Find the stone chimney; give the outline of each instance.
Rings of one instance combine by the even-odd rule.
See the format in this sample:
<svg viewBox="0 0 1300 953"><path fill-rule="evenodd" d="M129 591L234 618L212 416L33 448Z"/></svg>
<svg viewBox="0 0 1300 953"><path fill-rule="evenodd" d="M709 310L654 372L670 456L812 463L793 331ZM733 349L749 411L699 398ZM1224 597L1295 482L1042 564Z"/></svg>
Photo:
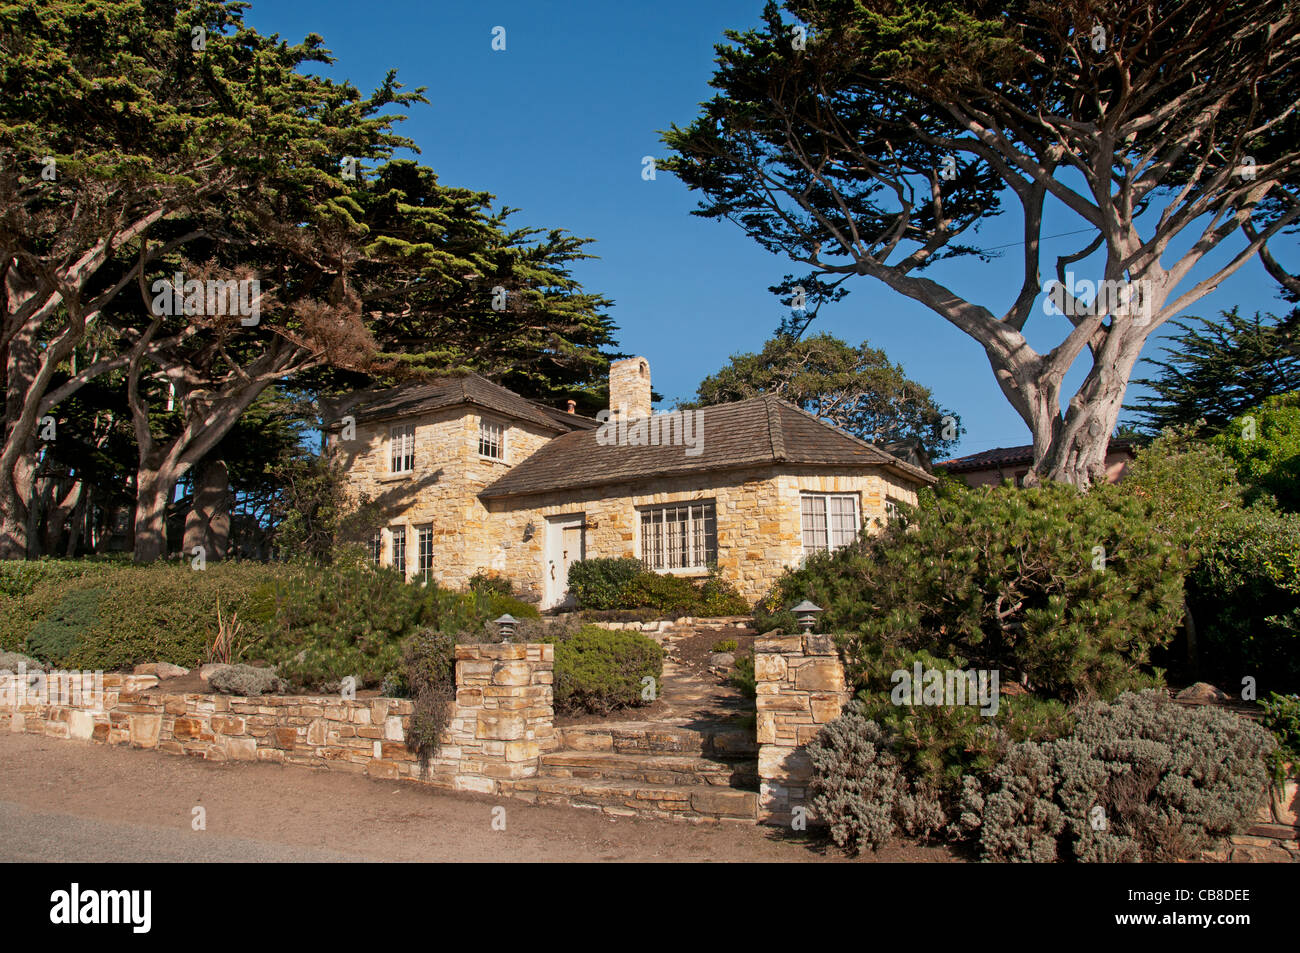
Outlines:
<svg viewBox="0 0 1300 953"><path fill-rule="evenodd" d="M618 419L625 413L629 420L652 415L651 400L651 382L648 361L643 357L638 356L611 363L609 372L610 420Z"/></svg>
<svg viewBox="0 0 1300 953"><path fill-rule="evenodd" d="M570 398L567 402L567 412L570 416L576 414L576 401Z"/></svg>

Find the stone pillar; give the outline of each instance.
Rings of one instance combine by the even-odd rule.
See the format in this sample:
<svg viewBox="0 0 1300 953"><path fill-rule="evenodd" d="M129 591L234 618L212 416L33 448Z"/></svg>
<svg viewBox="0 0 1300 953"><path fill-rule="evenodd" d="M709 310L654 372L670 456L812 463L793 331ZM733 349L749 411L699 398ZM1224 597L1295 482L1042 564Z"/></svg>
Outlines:
<svg viewBox="0 0 1300 953"><path fill-rule="evenodd" d="M441 746L431 765L441 773L452 773L453 788L492 794L508 791L509 782L537 775L540 753L556 746L553 718L553 686L554 646L547 644L471 644L456 646L456 707L448 734L448 743Z"/></svg>
<svg viewBox="0 0 1300 953"><path fill-rule="evenodd" d="M788 825L795 805L806 805L812 765L803 747L818 734L824 724L835 719L851 696L845 685L844 669L831 637L823 635L761 637L755 641L755 663L758 758L760 785L759 820L764 823Z"/></svg>

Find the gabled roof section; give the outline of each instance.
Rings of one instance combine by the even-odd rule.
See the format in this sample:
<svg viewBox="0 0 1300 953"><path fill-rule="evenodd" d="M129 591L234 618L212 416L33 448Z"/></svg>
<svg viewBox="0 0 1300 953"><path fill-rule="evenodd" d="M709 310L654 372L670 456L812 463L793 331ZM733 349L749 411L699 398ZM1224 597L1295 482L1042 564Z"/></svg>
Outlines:
<svg viewBox="0 0 1300 953"><path fill-rule="evenodd" d="M693 415L691 435L699 452L688 454L689 447L660 438L660 445L638 445L614 440L613 427L569 433L552 440L479 494L485 498L499 498L642 480L658 477L783 464L869 468L882 468L921 485L935 482L933 476L775 397L767 396L680 413ZM672 414L655 415L661 429Z"/></svg>
<svg viewBox="0 0 1300 953"><path fill-rule="evenodd" d="M325 429L338 429L342 416L351 414L358 423L400 418L463 405L473 406L559 433L597 427L596 421L544 407L477 374L468 374L429 381L411 381L378 391L360 394L359 398L341 406Z"/></svg>

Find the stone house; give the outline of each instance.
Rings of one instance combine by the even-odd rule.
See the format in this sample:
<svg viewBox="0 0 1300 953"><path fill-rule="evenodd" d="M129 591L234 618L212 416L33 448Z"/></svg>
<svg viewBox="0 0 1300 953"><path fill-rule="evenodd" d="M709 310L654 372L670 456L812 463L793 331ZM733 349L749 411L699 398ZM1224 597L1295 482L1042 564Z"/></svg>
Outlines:
<svg viewBox="0 0 1300 953"><path fill-rule="evenodd" d="M385 521L370 544L376 564L400 566L410 579L427 578L458 589L479 569L507 576L524 597L550 609L565 602L569 564L582 558L635 556L655 571L702 578L712 564L752 602L762 596L785 568L798 565L808 553L844 545L863 528L882 525L897 503L914 503L918 487L934 482L927 472L771 396L689 411L652 414L649 364L638 356L610 366L610 408L594 419L542 406L474 374L355 395L326 426L326 447L343 461L352 498L373 500Z"/></svg>

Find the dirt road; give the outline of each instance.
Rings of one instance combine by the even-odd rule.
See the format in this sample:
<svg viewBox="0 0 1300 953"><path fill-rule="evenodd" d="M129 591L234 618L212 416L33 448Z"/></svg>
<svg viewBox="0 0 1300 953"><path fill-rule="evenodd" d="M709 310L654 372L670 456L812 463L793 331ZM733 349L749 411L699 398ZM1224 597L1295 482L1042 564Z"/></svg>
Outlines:
<svg viewBox="0 0 1300 953"><path fill-rule="evenodd" d="M147 751L5 733L0 735L0 861L386 861L604 861L608 862L739 861L809 862L843 859L820 843L765 829L730 825L719 827L643 819L614 819L586 810L528 805L511 799L442 792L420 786L290 766L234 763L218 764ZM893 856L882 852L878 860L946 860L943 850L929 857L912 848ZM192 830L196 806L204 809L207 830ZM504 808L505 830L493 829L494 808Z"/></svg>

